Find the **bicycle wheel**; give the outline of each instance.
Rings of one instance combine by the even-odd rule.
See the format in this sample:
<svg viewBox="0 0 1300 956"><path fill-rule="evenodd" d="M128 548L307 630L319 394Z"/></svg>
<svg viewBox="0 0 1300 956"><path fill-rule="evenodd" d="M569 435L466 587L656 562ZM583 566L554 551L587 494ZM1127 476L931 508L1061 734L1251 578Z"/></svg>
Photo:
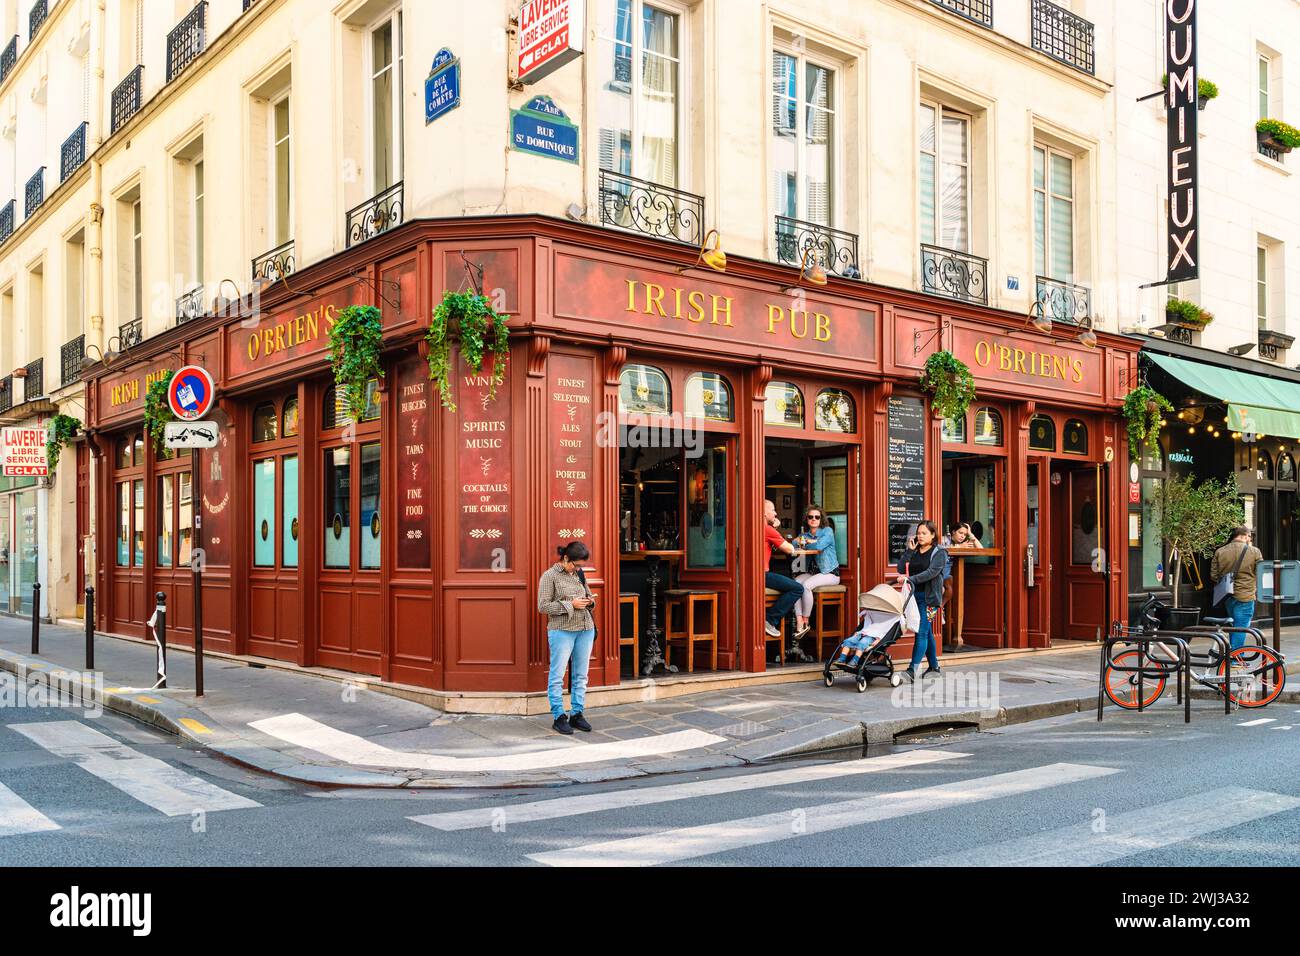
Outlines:
<svg viewBox="0 0 1300 956"><path fill-rule="evenodd" d="M1108 698L1119 707L1126 709L1137 709L1139 705L1139 675L1136 670L1128 671L1117 670L1115 666L1108 666L1105 672L1104 690ZM1142 678L1142 708L1150 706L1161 696L1165 689L1168 669L1146 657ZM1139 662L1139 651L1131 650L1122 653L1113 659L1113 665L1136 668Z"/></svg>
<svg viewBox="0 0 1300 956"><path fill-rule="evenodd" d="M1227 692L1232 702L1246 708L1264 707L1278 698L1284 688L1286 679L1285 667L1273 649L1257 645L1245 645L1231 651L1229 657L1232 663L1232 680ZM1225 675L1226 662L1221 662L1218 673L1221 678Z"/></svg>

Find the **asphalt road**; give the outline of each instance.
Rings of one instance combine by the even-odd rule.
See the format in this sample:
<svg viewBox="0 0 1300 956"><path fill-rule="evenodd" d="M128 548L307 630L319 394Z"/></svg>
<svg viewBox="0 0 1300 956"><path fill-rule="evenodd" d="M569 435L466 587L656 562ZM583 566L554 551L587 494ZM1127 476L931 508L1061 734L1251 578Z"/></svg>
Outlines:
<svg viewBox="0 0 1300 956"><path fill-rule="evenodd" d="M845 754L746 768L549 789L445 792L325 791L275 780L221 761L125 718L61 709L0 708L0 865L356 866L377 863L392 865L883 865L1297 865L1300 857L1300 711L1292 704L1225 716L1199 701L1189 728L1170 709L1155 713L1063 718L989 732L925 740L866 758Z"/></svg>

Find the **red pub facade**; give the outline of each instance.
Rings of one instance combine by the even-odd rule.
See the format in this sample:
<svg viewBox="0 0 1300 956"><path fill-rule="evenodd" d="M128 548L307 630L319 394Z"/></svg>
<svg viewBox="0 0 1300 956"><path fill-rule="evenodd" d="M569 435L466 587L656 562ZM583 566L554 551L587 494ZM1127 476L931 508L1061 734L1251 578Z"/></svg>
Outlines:
<svg viewBox="0 0 1300 956"><path fill-rule="evenodd" d="M587 542L599 627L591 683L611 686L640 672L622 656L620 594L643 592L641 543L673 534L683 556L669 572L681 586L716 592L716 667L722 671L761 672L770 666L764 632L760 513L764 497L796 515L812 499L839 516L841 574L850 596L891 575L893 555L920 516L948 526L973 517L988 553L965 569L964 640L972 646L1026 648L1095 635L1125 604L1127 442L1119 408L1136 367L1137 342L1101 333L1095 349L1079 345L1068 326L1046 336L1013 313L832 276L824 287L804 288L788 266L731 257L724 275L697 264L695 249L540 216L414 221L263 289L256 313L248 301L152 337L111 364L88 368L88 433L95 462L97 627L141 637L157 591L168 595L170 641L192 642L191 548L202 543L204 645L218 651L376 675L385 681L447 691L538 692L546 685L546 623L536 610L536 581L564 540ZM457 359L453 412L442 407L424 355L423 336L444 289L467 289L481 266L483 289L511 322L511 361L496 399L488 399L489 374L469 375ZM217 382L221 442L198 456L156 452L142 428L146 386L159 375L188 363L206 367ZM338 408L329 367L328 330L337 311L351 304L375 304L384 316L384 371L365 421L351 422ZM918 379L928 353L951 349L976 374L978 398L963 422L933 418ZM693 449L646 448L637 435L695 436ZM649 615L640 607L640 651Z"/></svg>

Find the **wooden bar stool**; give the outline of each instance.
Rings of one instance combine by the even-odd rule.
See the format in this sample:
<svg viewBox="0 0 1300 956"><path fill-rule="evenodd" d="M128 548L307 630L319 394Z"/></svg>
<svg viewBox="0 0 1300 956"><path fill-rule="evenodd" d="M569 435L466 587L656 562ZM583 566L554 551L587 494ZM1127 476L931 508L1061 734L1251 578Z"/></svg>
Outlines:
<svg viewBox="0 0 1300 956"><path fill-rule="evenodd" d="M684 644L687 652L687 673L693 672L695 643L706 642L711 645L711 670L717 670L718 593L713 591L682 589L666 591L666 633L665 656L671 663L671 653L675 644ZM680 627L675 626L675 611L682 611ZM699 620L701 610L705 612L703 625Z"/></svg>
<svg viewBox="0 0 1300 956"><path fill-rule="evenodd" d="M765 634L765 646L775 641L778 642L778 662L783 666L785 662L786 619L782 618L778 625L780 633L777 637ZM765 610L770 609L781 592L768 588L765 591Z"/></svg>
<svg viewBox="0 0 1300 956"><path fill-rule="evenodd" d="M843 585L827 585L814 588L814 637L818 660L825 657L825 642L829 639L834 640L834 647L849 634L847 627L847 587Z"/></svg>
<svg viewBox="0 0 1300 956"><path fill-rule="evenodd" d="M619 594L619 608L620 634L619 638L620 652L624 646L630 646L632 650L632 671L634 678L638 674L640 666L639 659L639 594L632 592L624 592ZM631 609L631 629L630 633L625 630L623 608L628 605Z"/></svg>

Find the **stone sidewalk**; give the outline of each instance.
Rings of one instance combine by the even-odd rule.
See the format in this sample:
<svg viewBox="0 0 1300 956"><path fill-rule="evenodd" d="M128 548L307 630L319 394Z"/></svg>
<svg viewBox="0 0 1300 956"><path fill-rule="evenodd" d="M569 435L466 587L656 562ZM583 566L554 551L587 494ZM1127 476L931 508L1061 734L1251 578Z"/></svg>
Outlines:
<svg viewBox="0 0 1300 956"><path fill-rule="evenodd" d="M1096 709L1099 648L1093 644L988 661L946 656L943 676L893 689L878 680L860 694L847 674L827 689L818 673L801 682L752 686L659 701L597 708L587 713L596 731L566 739L550 731L550 718L446 714L418 703L310 674L260 667L246 659L206 658L204 698L193 692L193 655L181 648L169 649L169 689L153 691L156 652L151 644L100 636L96 642L96 675L83 675L84 631L55 625L42 626L39 657L30 656L30 623L22 618L0 619L0 669L42 684L56 671L70 673L106 709L127 714L246 765L292 780L331 786L416 787L491 787L567 784L741 765L797 754L892 743L900 733L940 733L953 728L985 728ZM1194 695L1192 722L1225 718L1213 701ZM1284 631L1283 651L1300 664L1300 627ZM1175 707L1172 687L1156 707Z"/></svg>

